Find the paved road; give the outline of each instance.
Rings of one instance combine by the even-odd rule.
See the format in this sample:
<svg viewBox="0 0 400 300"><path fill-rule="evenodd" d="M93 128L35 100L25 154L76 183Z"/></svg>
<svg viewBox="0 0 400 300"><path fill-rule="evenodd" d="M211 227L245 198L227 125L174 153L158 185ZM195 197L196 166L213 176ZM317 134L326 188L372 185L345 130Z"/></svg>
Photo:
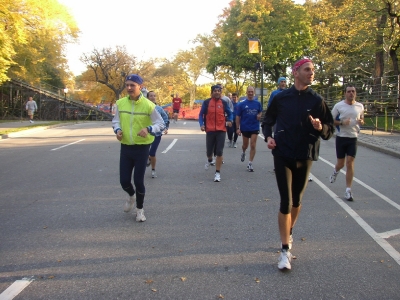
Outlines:
<svg viewBox="0 0 400 300"><path fill-rule="evenodd" d="M314 164L312 171L314 179L307 188L302 212L294 233L293 268L290 272L280 272L276 266L279 248L277 213L279 198L272 168L271 154L262 140L258 141L254 173L247 173L245 163L240 162L240 149L225 148L222 183L213 183L213 169L205 171L205 137L195 122L172 124L170 134L163 137L158 153L158 178L152 180L147 172L145 209L148 220L144 223L136 223L132 215L123 213L124 194L118 184L118 144L107 122L92 122L14 134L0 141L0 298L13 287L26 285L15 299L223 299L342 299L399 299L398 279L400 274L400 206L398 182L400 175L398 158L360 146L356 163L356 180L353 189L356 199L353 203L343 201L344 175L340 174L334 185L327 182L335 161L333 139L322 143L320 160ZM392 137L374 135L371 139L387 140L390 146Z"/></svg>

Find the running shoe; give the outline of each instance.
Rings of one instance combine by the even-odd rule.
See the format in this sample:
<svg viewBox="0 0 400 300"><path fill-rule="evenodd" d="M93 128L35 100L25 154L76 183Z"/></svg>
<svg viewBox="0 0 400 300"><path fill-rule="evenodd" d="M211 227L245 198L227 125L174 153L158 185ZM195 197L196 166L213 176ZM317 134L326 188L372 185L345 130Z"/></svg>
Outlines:
<svg viewBox="0 0 400 300"><path fill-rule="evenodd" d="M310 174L308 180L309 182L313 181L313 179L311 175Z"/></svg>
<svg viewBox="0 0 400 300"><path fill-rule="evenodd" d="M220 173L218 172L215 173L214 182L220 182L221 180Z"/></svg>
<svg viewBox="0 0 400 300"><path fill-rule="evenodd" d="M208 170L210 165L210 162L207 161L206 165L205 163L205 170Z"/></svg>
<svg viewBox="0 0 400 300"><path fill-rule="evenodd" d="M245 162L244 161L246 157L246 156L245 152L242 152L241 157L241 162Z"/></svg>
<svg viewBox="0 0 400 300"><path fill-rule="evenodd" d="M247 170L250 172L254 172L254 171L253 167L251 163L249 163L247 167Z"/></svg>
<svg viewBox="0 0 400 300"><path fill-rule="evenodd" d="M128 213L129 212L131 211L135 203L136 198L135 193L133 196L129 197L124 206L124 212Z"/></svg>
<svg viewBox="0 0 400 300"><path fill-rule="evenodd" d="M136 215L136 221L138 222L142 222L146 221L146 218L144 214L144 210L142 209L138 209Z"/></svg>
<svg viewBox="0 0 400 300"><path fill-rule="evenodd" d="M156 172L157 171L153 170L151 172L151 176L152 178L156 178L157 177Z"/></svg>
<svg viewBox="0 0 400 300"><path fill-rule="evenodd" d="M292 255L289 250L282 250L282 251L279 258L278 263L278 268L281 270L286 269L290 270L291 269L291 265Z"/></svg>
<svg viewBox="0 0 400 300"><path fill-rule="evenodd" d="M148 167L149 167L151 163L151 161L149 157L147 164L145 165Z"/></svg>
<svg viewBox="0 0 400 300"><path fill-rule="evenodd" d="M288 244L289 250L291 250L293 245L293 237L291 234L289 237L289 243ZM281 247L282 249L282 245L281 243Z"/></svg>
<svg viewBox="0 0 400 300"><path fill-rule="evenodd" d="M213 156L212 162L208 163L212 166L215 166L216 162L216 158L214 157Z"/></svg>
<svg viewBox="0 0 400 300"><path fill-rule="evenodd" d="M346 190L345 195L346 196L344 196L347 201L354 201L351 190L346 191L348 190Z"/></svg>
<svg viewBox="0 0 400 300"><path fill-rule="evenodd" d="M237 143L235 141L233 144L233 148L237 148Z"/></svg>
<svg viewBox="0 0 400 300"><path fill-rule="evenodd" d="M334 183L336 179L338 174L340 173L338 172L335 171L335 169L333 173L330 177L330 183Z"/></svg>

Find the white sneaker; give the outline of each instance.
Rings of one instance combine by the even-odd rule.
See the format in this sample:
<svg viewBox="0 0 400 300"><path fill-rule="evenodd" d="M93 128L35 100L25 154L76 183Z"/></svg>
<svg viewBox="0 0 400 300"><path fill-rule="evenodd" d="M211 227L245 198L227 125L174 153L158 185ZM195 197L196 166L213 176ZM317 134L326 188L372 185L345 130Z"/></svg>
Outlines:
<svg viewBox="0 0 400 300"><path fill-rule="evenodd" d="M212 162L208 163L212 166L215 166L216 162L216 158L214 157L213 156Z"/></svg>
<svg viewBox="0 0 400 300"><path fill-rule="evenodd" d="M354 201L351 190L346 191L348 190L346 190L345 195L346 196L344 196L347 201Z"/></svg>
<svg viewBox="0 0 400 300"><path fill-rule="evenodd" d="M157 176L155 170L152 170L151 172L151 176L152 178L156 178Z"/></svg>
<svg viewBox="0 0 400 300"><path fill-rule="evenodd" d="M253 167L251 163L249 163L247 167L247 170L250 172L254 172L254 171Z"/></svg>
<svg viewBox="0 0 400 300"><path fill-rule="evenodd" d="M138 209L136 215L136 221L138 222L142 222L146 221L146 218L144 214L144 210L142 209Z"/></svg>
<svg viewBox="0 0 400 300"><path fill-rule="evenodd" d="M124 212L128 213L129 212L131 211L135 203L136 198L135 194L131 197L129 197L124 206Z"/></svg>
<svg viewBox="0 0 400 300"><path fill-rule="evenodd" d="M30 120L30 123L34 123L34 121Z"/></svg>
<svg viewBox="0 0 400 300"><path fill-rule="evenodd" d="M208 170L210 165L210 162L207 162L205 165L205 170Z"/></svg>
<svg viewBox="0 0 400 300"><path fill-rule="evenodd" d="M278 263L278 268L282 270L285 269L291 270L291 266L292 254L289 252L291 251L282 250L282 251L279 258Z"/></svg>
<svg viewBox="0 0 400 300"><path fill-rule="evenodd" d="M215 173L214 182L220 182L221 180L220 173L218 172Z"/></svg>
<svg viewBox="0 0 400 300"><path fill-rule="evenodd" d="M233 143L234 142L230 141L228 143L229 148L232 148L233 147Z"/></svg>
<svg viewBox="0 0 400 300"><path fill-rule="evenodd" d="M313 181L313 179L311 175L310 174L308 180L309 182Z"/></svg>
<svg viewBox="0 0 400 300"><path fill-rule="evenodd" d="M338 174L340 173L338 172L336 172L335 169L333 173L330 177L330 183L334 183Z"/></svg>
<svg viewBox="0 0 400 300"><path fill-rule="evenodd" d="M233 148L237 148L237 143L235 141L233 144Z"/></svg>
<svg viewBox="0 0 400 300"><path fill-rule="evenodd" d="M290 251L292 249L293 241L293 237L291 234L289 237L289 241L288 246ZM281 243L281 247L282 249L282 245Z"/></svg>

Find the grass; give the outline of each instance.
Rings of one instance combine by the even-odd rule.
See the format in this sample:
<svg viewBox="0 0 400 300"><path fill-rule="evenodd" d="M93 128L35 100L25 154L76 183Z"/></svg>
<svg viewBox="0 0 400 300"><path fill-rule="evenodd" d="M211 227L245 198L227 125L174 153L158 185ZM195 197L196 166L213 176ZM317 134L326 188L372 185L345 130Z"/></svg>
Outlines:
<svg viewBox="0 0 400 300"><path fill-rule="evenodd" d="M376 118L373 116L370 117L368 116L365 117L365 122L364 126L373 127L375 127L376 123ZM398 117L393 119L393 130L396 131L400 132L400 117L399 119ZM378 124L377 126L379 130L384 130L385 128L385 117L378 117ZM387 119L387 130L390 131L391 131L392 127L392 119L393 118L389 117Z"/></svg>

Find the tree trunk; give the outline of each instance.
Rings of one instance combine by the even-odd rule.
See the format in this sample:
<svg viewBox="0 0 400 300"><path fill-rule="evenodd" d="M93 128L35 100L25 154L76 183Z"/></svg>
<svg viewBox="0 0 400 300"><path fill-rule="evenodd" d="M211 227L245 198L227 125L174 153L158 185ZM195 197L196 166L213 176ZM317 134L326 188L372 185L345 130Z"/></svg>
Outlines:
<svg viewBox="0 0 400 300"><path fill-rule="evenodd" d="M391 58L393 69L393 74L396 76L400 75L399 74L399 63L397 55L397 53L396 53L399 46L398 42L397 44L392 46L390 49L389 54Z"/></svg>
<svg viewBox="0 0 400 300"><path fill-rule="evenodd" d="M377 98L376 100L380 101L381 96L379 92L380 90L379 86L380 86L382 78L384 74L384 41L383 30L385 27L387 20L387 14L385 13L377 18L377 26L378 30L376 36L376 43L375 62L374 91Z"/></svg>

